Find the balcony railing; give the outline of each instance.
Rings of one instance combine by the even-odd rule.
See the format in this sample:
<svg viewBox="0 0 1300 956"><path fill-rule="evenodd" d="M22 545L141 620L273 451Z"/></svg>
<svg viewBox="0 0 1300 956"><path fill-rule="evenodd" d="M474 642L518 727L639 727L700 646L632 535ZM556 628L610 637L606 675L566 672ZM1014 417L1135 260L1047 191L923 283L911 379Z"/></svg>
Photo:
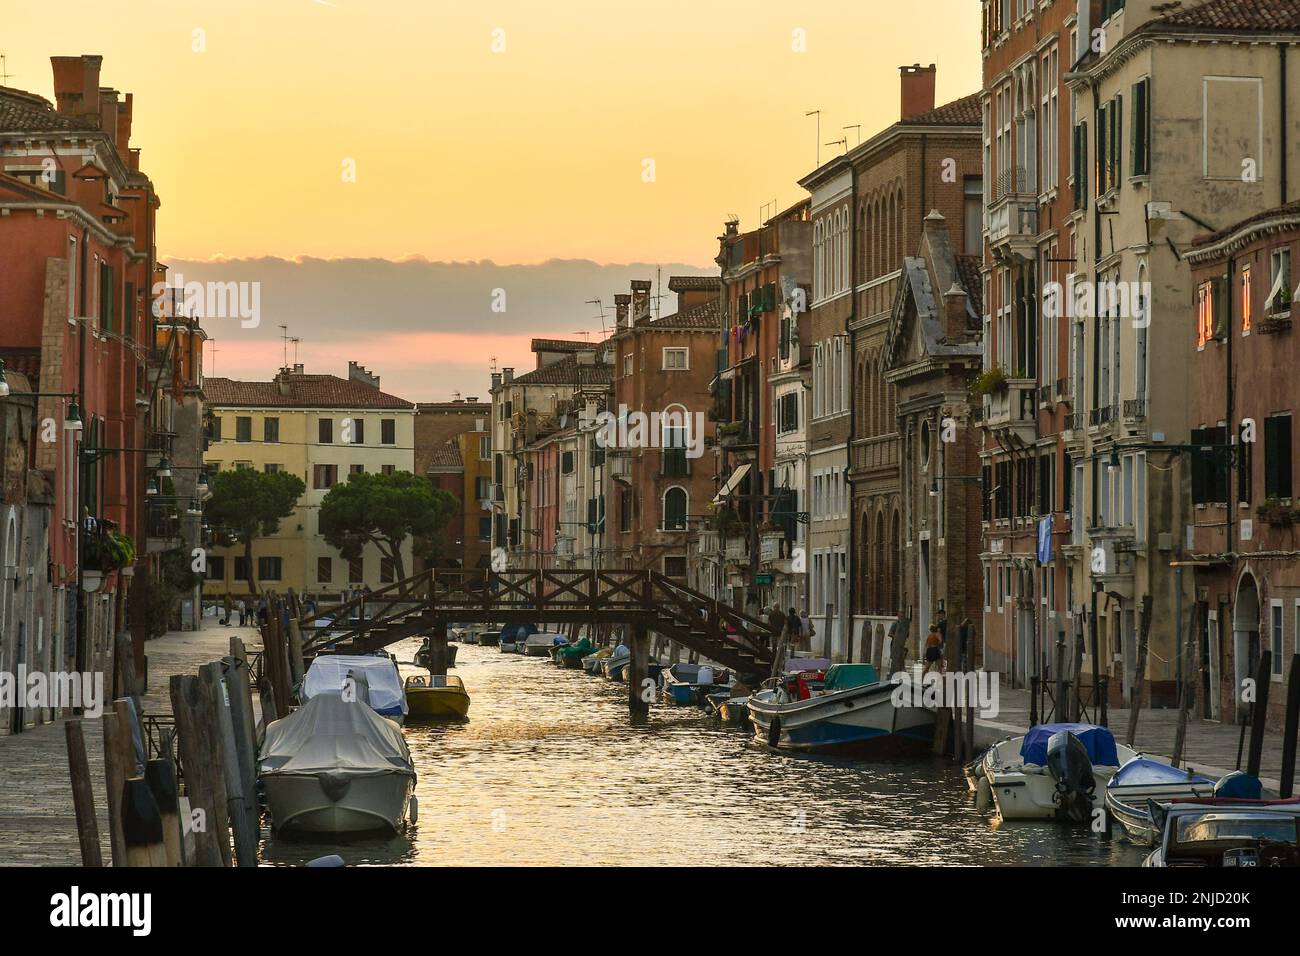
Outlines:
<svg viewBox="0 0 1300 956"><path fill-rule="evenodd" d="M1114 418L1115 406L1109 405L1101 407L1094 408L1089 411L1089 426L1093 427L1105 425L1112 422Z"/></svg>
<svg viewBox="0 0 1300 956"><path fill-rule="evenodd" d="M1068 431L1073 431L1083 429L1084 412L1074 412L1066 416L1064 428Z"/></svg>
<svg viewBox="0 0 1300 956"><path fill-rule="evenodd" d="M1145 399L1131 399L1123 401L1123 417L1127 420L1136 420L1145 419L1147 415L1147 403Z"/></svg>
<svg viewBox="0 0 1300 956"><path fill-rule="evenodd" d="M1065 378L1060 378L1055 381L1055 395L1058 400L1069 398L1070 394L1069 380Z"/></svg>

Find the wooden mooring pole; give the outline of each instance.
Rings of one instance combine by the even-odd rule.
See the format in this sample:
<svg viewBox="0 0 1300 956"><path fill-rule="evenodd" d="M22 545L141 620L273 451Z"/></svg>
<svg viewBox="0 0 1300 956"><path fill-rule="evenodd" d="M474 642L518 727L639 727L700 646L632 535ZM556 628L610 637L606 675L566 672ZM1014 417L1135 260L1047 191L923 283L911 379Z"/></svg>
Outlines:
<svg viewBox="0 0 1300 956"><path fill-rule="evenodd" d="M1150 595L1146 595L1143 599L1140 614L1140 631L1136 666L1134 680L1134 686L1131 693L1129 721L1126 739L1127 747L1134 748L1138 723L1142 702L1142 687L1148 654L1152 599Z"/></svg>
<svg viewBox="0 0 1300 956"><path fill-rule="evenodd" d="M1252 719L1247 764L1247 773L1257 778L1260 773L1271 676L1271 660L1272 654L1270 649L1264 649L1261 654L1256 676L1255 699L1251 712Z"/></svg>
<svg viewBox="0 0 1300 956"><path fill-rule="evenodd" d="M631 657L628 669L628 687L630 712L633 716L646 715L650 708L650 702L645 699L645 683L648 679L648 652L649 648L648 625L643 621L637 621L631 628L630 648Z"/></svg>
<svg viewBox="0 0 1300 956"><path fill-rule="evenodd" d="M1279 796L1284 799L1293 796L1298 726L1300 722L1300 654L1293 654L1289 667L1287 706L1285 716Z"/></svg>
<svg viewBox="0 0 1300 956"><path fill-rule="evenodd" d="M257 866L257 806L255 794L255 779L245 779L242 771L239 744L236 739L230 697L224 678L226 670L221 662L213 662L199 668L199 682L206 698L207 716L214 732L217 758L225 784L229 810L229 817L235 841L236 861L239 866Z"/></svg>
<svg viewBox="0 0 1300 956"><path fill-rule="evenodd" d="M192 817L188 824L194 836L194 857L190 865L212 867L231 866L227 796L215 728L208 716L207 698L198 677L175 675L170 678L170 694L177 731L178 746Z"/></svg>
<svg viewBox="0 0 1300 956"><path fill-rule="evenodd" d="M94 796L85 746L81 719L71 718L65 721L65 733L73 798L82 863L85 867L103 867L97 817L95 813Z"/></svg>

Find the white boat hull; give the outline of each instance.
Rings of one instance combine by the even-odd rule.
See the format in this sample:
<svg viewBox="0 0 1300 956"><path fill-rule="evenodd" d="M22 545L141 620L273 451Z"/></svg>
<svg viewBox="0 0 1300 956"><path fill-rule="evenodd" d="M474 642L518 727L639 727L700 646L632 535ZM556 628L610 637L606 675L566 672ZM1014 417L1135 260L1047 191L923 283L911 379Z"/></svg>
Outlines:
<svg viewBox="0 0 1300 956"><path fill-rule="evenodd" d="M981 762L981 773L990 784L991 794L998 813L1005 820L1055 819L1057 813L1056 782L1046 766L1024 765L1019 758L1022 736L1001 741L988 749ZM1106 786L1119 767L1094 765L1092 770L1096 785L1092 799L1093 810L1104 807ZM1138 754L1117 742L1116 747L1121 765Z"/></svg>
<svg viewBox="0 0 1300 956"><path fill-rule="evenodd" d="M748 698L748 712L756 740L778 748L798 751L886 756L921 753L932 748L935 713L922 707L894 706L892 684L876 684L847 690L802 701L776 702L772 690L753 694Z"/></svg>
<svg viewBox="0 0 1300 956"><path fill-rule="evenodd" d="M262 777L274 828L277 832L346 834L381 831L396 832L405 820L415 777L413 772L394 772L351 777L344 785L322 782L322 774L291 774L265 773Z"/></svg>

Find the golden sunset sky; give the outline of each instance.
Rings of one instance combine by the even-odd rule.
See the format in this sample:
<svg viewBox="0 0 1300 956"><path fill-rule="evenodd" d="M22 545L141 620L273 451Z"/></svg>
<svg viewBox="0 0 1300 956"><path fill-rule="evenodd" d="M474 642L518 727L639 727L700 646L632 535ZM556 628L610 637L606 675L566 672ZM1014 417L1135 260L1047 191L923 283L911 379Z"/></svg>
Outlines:
<svg viewBox="0 0 1300 956"><path fill-rule="evenodd" d="M301 256L535 263L554 258L710 264L723 218L734 213L750 228L765 202L783 208L804 196L796 181L815 166L816 127L805 111L821 109L821 142L865 137L899 118L898 66L936 62L940 103L979 88L979 4L973 0L749 2L441 2L402 0L135 0L125 3L66 1L54 17L44 5L7 2L0 42L11 86L52 97L50 55L103 54L102 84L135 94L134 142L162 197L158 247L163 258ZM344 160L356 160L356 183L342 181ZM655 182L642 181L646 159L654 161ZM796 31L804 31L807 52L795 51ZM821 146L823 161L840 147Z"/></svg>

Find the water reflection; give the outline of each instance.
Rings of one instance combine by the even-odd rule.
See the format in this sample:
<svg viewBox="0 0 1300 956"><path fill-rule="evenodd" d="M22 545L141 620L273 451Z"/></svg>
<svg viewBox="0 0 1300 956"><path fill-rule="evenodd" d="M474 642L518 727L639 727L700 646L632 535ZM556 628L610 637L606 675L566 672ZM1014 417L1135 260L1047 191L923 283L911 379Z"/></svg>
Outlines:
<svg viewBox="0 0 1300 956"><path fill-rule="evenodd" d="M1084 830L1037 823L995 825L975 811L958 767L940 759L873 763L784 755L750 744L747 734L711 723L698 711L655 704L648 719L635 726L629 721L626 686L491 648L461 645L457 670L473 699L468 723L410 725L404 730L418 770L419 821L401 837L339 844L273 838L264 830L263 861L274 865L295 864L336 852L349 864L422 865L697 865L1138 864L1143 852L1118 838L1108 842ZM410 640L393 648L399 659L410 660L419 642Z"/></svg>

